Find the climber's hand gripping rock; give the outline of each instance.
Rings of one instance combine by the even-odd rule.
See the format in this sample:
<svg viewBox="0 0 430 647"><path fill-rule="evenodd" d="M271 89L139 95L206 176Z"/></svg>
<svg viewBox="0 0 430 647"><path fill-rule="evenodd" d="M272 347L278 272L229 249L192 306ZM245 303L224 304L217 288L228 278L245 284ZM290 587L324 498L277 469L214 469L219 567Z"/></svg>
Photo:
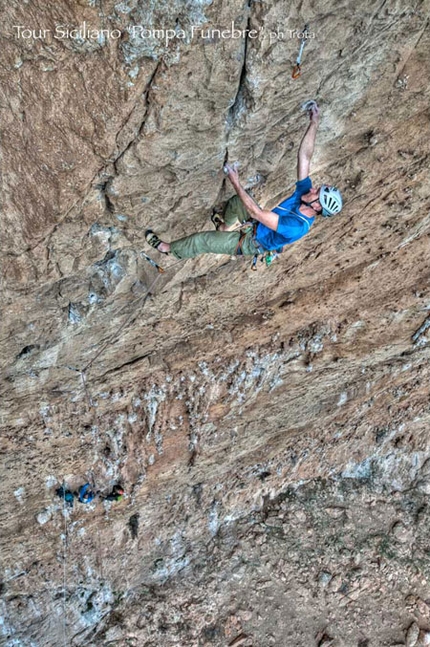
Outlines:
<svg viewBox="0 0 430 647"><path fill-rule="evenodd" d="M316 104L312 106L309 111L310 121L318 125L320 117L320 111L319 106L315 103Z"/></svg>

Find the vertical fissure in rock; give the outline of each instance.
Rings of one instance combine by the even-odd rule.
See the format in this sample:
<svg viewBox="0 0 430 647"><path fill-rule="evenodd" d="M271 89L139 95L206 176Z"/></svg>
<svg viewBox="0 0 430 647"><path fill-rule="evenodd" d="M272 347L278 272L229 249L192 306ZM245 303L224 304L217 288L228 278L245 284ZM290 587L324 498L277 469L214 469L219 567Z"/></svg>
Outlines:
<svg viewBox="0 0 430 647"><path fill-rule="evenodd" d="M154 82L161 65L163 61L159 61L152 74L147 84L146 89L144 93L144 97L145 107L146 108L144 117L142 122L139 128L137 138L141 135L142 132L145 125L149 110L151 102L151 93Z"/></svg>
<svg viewBox="0 0 430 647"><path fill-rule="evenodd" d="M243 59L242 67L238 87L234 101L228 112L227 119L227 123L229 130L235 124L242 111L248 108L251 97L247 85L247 63L249 32L251 29L251 0L249 0L247 4L248 17L246 27L246 36L244 40Z"/></svg>
<svg viewBox="0 0 430 647"><path fill-rule="evenodd" d="M135 136L131 139L124 149L119 153L113 161L113 166L115 170L116 174L118 174L117 164L135 142L135 141L139 139L141 135L146 122L150 106L150 98L151 90L158 72L163 61L159 61L152 73L146 86L145 90L143 94L143 99L145 108L145 112L143 118Z"/></svg>
<svg viewBox="0 0 430 647"><path fill-rule="evenodd" d="M104 200L105 204L105 208L107 212L112 213L115 211L114 206L108 194L109 187L111 180L112 179L110 179L99 185L100 192Z"/></svg>
<svg viewBox="0 0 430 647"><path fill-rule="evenodd" d="M219 208L224 196L226 181L226 176L225 173L222 179L220 187L215 203L216 207L214 208ZM224 158L222 166L223 170L228 161L229 155L228 148L226 146Z"/></svg>

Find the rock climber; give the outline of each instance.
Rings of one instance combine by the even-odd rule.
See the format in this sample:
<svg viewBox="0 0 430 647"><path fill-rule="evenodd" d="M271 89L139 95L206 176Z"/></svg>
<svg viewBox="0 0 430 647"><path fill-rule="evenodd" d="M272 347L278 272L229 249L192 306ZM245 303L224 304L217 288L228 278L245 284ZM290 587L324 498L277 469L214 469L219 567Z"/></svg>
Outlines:
<svg viewBox="0 0 430 647"><path fill-rule="evenodd" d="M227 202L222 219L217 212L211 218L216 230L199 232L168 243L163 241L150 229L145 232L146 242L163 254L170 253L178 259L192 258L207 253L256 256L265 254L272 251L281 252L284 245L291 244L307 234L318 214L329 218L342 210L342 196L336 187L325 185L314 189L309 175L311 158L313 154L320 117L320 111L316 102L311 101L309 111L310 122L302 139L298 152L297 179L295 192L271 211L260 208L242 186L235 166L226 165L225 170L237 194ZM241 230L232 231L239 223L251 225Z"/></svg>
<svg viewBox="0 0 430 647"><path fill-rule="evenodd" d="M123 499L125 492L123 488L120 484L116 484L108 495L104 496L101 496L102 499L108 501L120 501Z"/></svg>

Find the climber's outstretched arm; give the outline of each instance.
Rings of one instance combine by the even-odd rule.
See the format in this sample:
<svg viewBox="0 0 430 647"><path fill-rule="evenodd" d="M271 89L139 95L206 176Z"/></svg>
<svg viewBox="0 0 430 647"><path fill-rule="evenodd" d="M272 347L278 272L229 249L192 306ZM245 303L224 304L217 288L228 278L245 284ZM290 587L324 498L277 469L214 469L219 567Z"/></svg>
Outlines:
<svg viewBox="0 0 430 647"><path fill-rule="evenodd" d="M298 180L302 180L309 176L310 170L310 163L314 150L316 136L320 118L318 106L314 105L309 112L310 118L310 123L302 140L299 148L298 155L297 176Z"/></svg>
<svg viewBox="0 0 430 647"><path fill-rule="evenodd" d="M237 170L233 166L226 165L225 168L229 178L238 196L242 202L248 214L256 220L267 226L269 228L275 231L277 230L279 215L273 212L261 209L254 201L245 190L240 183Z"/></svg>

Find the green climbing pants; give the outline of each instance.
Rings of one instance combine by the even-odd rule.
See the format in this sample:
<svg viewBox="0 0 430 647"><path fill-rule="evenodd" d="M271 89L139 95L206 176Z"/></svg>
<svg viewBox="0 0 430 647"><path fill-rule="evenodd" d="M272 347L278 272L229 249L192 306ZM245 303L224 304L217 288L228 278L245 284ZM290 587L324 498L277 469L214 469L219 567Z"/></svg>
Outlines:
<svg viewBox="0 0 430 647"><path fill-rule="evenodd" d="M242 235L241 250L243 255L249 255L254 256L258 251L257 245L254 243L253 236L252 226L247 230L227 232L221 231L205 231L193 234L177 240L170 243L170 249L172 254L178 259L192 258L202 254L208 253L236 255L239 242ZM224 213L224 221L229 227L237 222L244 223L250 218L243 204L236 194L227 203Z"/></svg>

